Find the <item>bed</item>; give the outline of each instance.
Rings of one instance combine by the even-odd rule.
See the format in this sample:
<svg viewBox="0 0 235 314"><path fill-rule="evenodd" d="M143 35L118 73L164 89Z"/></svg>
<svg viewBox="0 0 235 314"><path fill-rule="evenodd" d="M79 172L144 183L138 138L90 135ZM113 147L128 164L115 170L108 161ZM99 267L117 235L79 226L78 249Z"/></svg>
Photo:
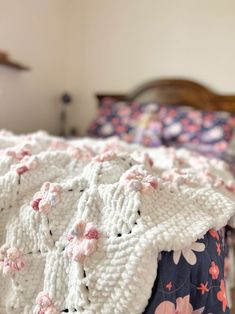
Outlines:
<svg viewBox="0 0 235 314"><path fill-rule="evenodd" d="M50 314L66 313L105 314L113 313L122 314L220 313L230 313L225 291L224 266L227 247L225 241L224 226L227 222L235 227L235 207L234 203L235 183L228 164L213 157L228 158L233 166L232 134L234 124L235 96L221 96L196 83L184 80L157 80L143 85L130 94L98 94L100 109L97 117L90 127L88 133L97 139L90 138L67 140L51 136L42 132L19 136L6 131L0 132L0 264L1 278L0 313L15 314L21 313ZM209 110L204 113L189 110L188 106ZM200 127L192 123L194 117L198 124L205 120L206 126ZM212 110L226 110L223 114ZM153 98L145 95L150 92ZM176 107L181 109L179 115ZM186 115L190 115L189 123Z"/></svg>

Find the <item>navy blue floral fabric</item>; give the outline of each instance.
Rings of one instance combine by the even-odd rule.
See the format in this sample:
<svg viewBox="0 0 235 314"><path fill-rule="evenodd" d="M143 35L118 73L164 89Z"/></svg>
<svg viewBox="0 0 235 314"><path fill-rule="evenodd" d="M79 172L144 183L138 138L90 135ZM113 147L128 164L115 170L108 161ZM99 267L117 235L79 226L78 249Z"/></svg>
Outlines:
<svg viewBox="0 0 235 314"><path fill-rule="evenodd" d="M156 147L162 144L169 146L182 146L213 156L221 157L227 149L235 128L235 116L227 112L216 112L202 111L183 106L164 105L153 103L141 103L135 102L130 103L122 102L118 102L109 98L104 98L99 109L98 115L89 128L88 135L98 137L107 137L115 135L130 143L137 143L146 146Z"/></svg>
<svg viewBox="0 0 235 314"><path fill-rule="evenodd" d="M115 100L108 98L104 98L98 112L97 118L93 121L88 130L88 135L94 137L101 137L103 138L112 136L116 136L125 141L131 143L136 143L148 146L157 147L161 145L162 123L160 108L159 104L140 104L137 102L133 102L130 104L123 102L115 102Z"/></svg>
<svg viewBox="0 0 235 314"><path fill-rule="evenodd" d="M206 314L211 313L215 314L230 313L226 296L224 276L224 261L226 249L222 230L216 231L212 229L201 239L188 248L181 251L162 252L158 265L158 273L152 291L152 295L146 308L144 314Z"/></svg>
<svg viewBox="0 0 235 314"><path fill-rule="evenodd" d="M162 137L165 145L171 146L177 144L208 155L221 157L227 149L228 145L232 138L235 127L235 116L228 112L218 111L206 111L198 110L187 107L181 107L169 106L163 123L163 130Z"/></svg>

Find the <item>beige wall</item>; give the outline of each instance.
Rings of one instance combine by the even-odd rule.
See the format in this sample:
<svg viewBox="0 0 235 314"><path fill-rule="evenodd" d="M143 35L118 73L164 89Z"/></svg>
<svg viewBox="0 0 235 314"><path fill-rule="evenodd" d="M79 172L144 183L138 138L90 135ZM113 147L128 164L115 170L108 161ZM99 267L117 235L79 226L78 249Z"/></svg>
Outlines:
<svg viewBox="0 0 235 314"><path fill-rule="evenodd" d="M0 127L8 128L16 132L27 132L39 129L45 129L51 132L57 132L58 128L58 98L64 88L65 72L65 61L67 30L67 0L0 0L0 49L5 49L10 53L13 59L20 61L32 67L32 72L15 71L0 66Z"/></svg>
<svg viewBox="0 0 235 314"><path fill-rule="evenodd" d="M127 91L136 85L148 79L165 76L182 76L192 78L208 84L221 92L235 92L235 1L231 0L222 1L217 0L101 0L70 0L69 43L69 55L67 67L67 86L75 95L77 102L77 110L74 120L83 132L95 111L95 103L93 94L98 91Z"/></svg>

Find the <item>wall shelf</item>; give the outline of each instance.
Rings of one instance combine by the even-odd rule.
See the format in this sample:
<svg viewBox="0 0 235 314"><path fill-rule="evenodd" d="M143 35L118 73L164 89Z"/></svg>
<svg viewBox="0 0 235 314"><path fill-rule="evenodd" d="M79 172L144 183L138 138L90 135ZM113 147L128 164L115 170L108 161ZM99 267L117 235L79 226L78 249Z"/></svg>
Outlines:
<svg viewBox="0 0 235 314"><path fill-rule="evenodd" d="M0 53L0 65L6 66L16 70L30 70L30 68L24 65L14 61L12 61L9 59L7 54L2 52L1 50Z"/></svg>

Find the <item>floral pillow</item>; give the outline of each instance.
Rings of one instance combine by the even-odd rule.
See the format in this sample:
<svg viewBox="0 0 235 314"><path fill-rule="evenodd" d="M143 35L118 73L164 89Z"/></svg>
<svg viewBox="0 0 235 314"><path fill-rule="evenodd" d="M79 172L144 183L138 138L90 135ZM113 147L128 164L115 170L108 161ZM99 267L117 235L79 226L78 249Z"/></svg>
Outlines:
<svg viewBox="0 0 235 314"><path fill-rule="evenodd" d="M103 137L116 136L130 143L136 143L148 146L156 147L161 145L161 139L162 125L160 107L159 105L151 103L145 104L141 104L137 102L128 103L124 102L117 102L113 99L109 98L104 98L98 112L98 117L93 121L88 130L88 135L94 137Z"/></svg>
<svg viewBox="0 0 235 314"><path fill-rule="evenodd" d="M165 145L169 145L176 144L206 153L210 153L218 156L223 155L226 151L232 138L235 127L235 116L230 113L221 111L203 111L181 106L180 107L168 106L166 112L163 123L162 139Z"/></svg>
<svg viewBox="0 0 235 314"><path fill-rule="evenodd" d="M124 102L118 102L110 98L103 98L99 109L98 116L89 128L88 135L95 137L102 137L117 136L126 141L132 143L136 143L148 146L156 147L162 144L169 146L181 146L209 155L217 157L223 157L227 150L234 134L235 126L235 116L227 112L219 111L215 112L211 111L203 111L184 106L179 106L150 103L145 103L141 104L137 102L128 103Z"/></svg>

